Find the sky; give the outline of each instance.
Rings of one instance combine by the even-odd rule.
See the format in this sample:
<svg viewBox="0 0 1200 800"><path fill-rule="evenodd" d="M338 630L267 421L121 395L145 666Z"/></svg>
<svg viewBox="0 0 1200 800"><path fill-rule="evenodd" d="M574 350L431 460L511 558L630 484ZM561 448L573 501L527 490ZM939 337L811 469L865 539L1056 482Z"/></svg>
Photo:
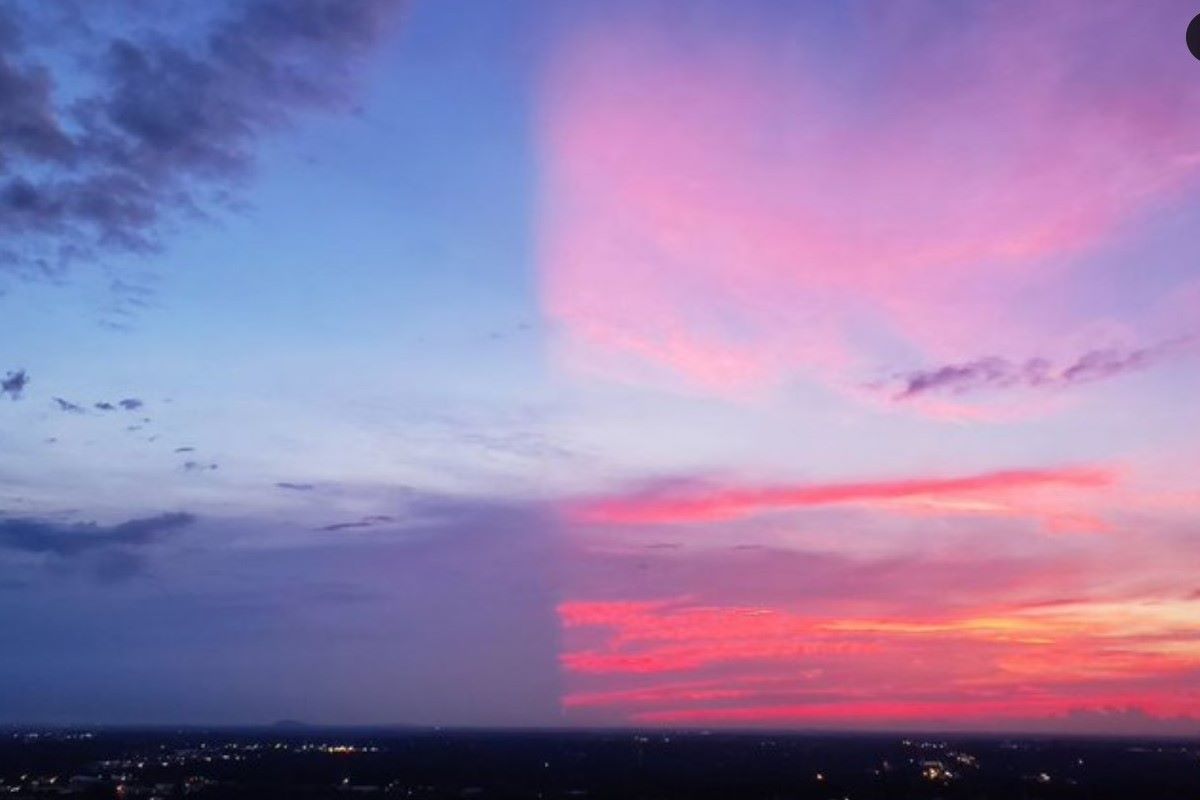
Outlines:
<svg viewBox="0 0 1200 800"><path fill-rule="evenodd" d="M1190 2L832 2L620 0L261 0L14 3L0 13L0 724L258 724L283 719L351 725L750 727L1188 734L1200 731L1200 375L1200 65L1183 46Z"/></svg>

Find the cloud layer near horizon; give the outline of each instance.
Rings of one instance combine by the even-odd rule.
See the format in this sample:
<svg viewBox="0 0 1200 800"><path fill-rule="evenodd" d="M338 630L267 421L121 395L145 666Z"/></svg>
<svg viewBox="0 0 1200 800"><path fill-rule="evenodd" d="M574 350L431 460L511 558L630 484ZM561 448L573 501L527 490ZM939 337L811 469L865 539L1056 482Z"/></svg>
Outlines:
<svg viewBox="0 0 1200 800"><path fill-rule="evenodd" d="M905 523L906 510L882 507L826 513L806 522L800 512L768 524L744 524L731 536L716 522L680 538L674 523L644 524L622 535L589 527L579 531L578 545L587 553L572 560L569 597L556 609L565 630L561 662L569 689L562 702L569 718L597 723L624 721L654 725L802 726L1106 731L1103 710L1131 709L1144 716L1138 730L1193 731L1200 717L1200 658L1194 620L1200 609L1175 563L1182 545L1151 552L1125 530L1080 547L1077 539L1048 536L1009 517L962 520L953 510L931 511ZM649 546L662 541L678 542L671 548Z"/></svg>

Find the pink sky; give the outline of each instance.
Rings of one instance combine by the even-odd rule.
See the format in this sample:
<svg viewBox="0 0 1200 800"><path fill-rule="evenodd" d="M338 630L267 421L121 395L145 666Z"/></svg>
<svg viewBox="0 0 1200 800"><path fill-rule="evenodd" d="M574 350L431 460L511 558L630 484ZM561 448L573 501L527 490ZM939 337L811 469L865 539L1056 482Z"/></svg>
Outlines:
<svg viewBox="0 0 1200 800"><path fill-rule="evenodd" d="M716 424L675 434L682 452L703 441L729 458L623 480L563 507L576 546L570 597L557 608L563 631L564 712L570 720L705 725L1056 724L1068 726L1123 711L1175 725L1200 716L1200 584L1186 564L1199 564L1196 419L1181 409L1196 386L1194 241L1181 233L1196 216L1200 168L1200 72L1178 40L1187 4L984 3L954 8L918 2L814 9L795 15L754 2L738 10L702 2L689 13L629 3L574 17L545 65L538 115L543 180L537 230L542 309L558 325L557 362L583 385L609 385L670 404L724 409Z"/></svg>

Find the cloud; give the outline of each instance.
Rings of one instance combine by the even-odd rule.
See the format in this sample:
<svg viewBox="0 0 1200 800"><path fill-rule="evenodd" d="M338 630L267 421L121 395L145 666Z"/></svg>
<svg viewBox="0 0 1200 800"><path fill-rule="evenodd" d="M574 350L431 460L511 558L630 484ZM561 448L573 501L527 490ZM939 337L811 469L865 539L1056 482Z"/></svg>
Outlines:
<svg viewBox="0 0 1200 800"><path fill-rule="evenodd" d="M329 524L317 529L321 531L334 531L375 527L382 524L394 522L394 517L387 515L371 515L364 517L358 521Z"/></svg>
<svg viewBox="0 0 1200 800"><path fill-rule="evenodd" d="M988 389L1055 387L1066 387L1103 380L1146 369L1169 357L1180 354L1194 340L1190 337L1172 340L1148 347L1131 349L1113 347L1090 350L1066 365L1056 368L1048 359L1037 357L1019 363L993 356L911 372L897 376L902 385L893 398L904 401L928 393L960 394Z"/></svg>
<svg viewBox="0 0 1200 800"><path fill-rule="evenodd" d="M633 719L638 723L684 725L721 724L745 726L824 725L893 729L899 724L909 729L961 731L967 729L1028 733L1062 733L1115 735L1193 735L1200 725L1200 716L1152 715L1140 708L1104 710L1080 709L1078 698L1062 697L976 700L953 697L935 699L909 698L869 701L853 698L853 693L848 691L841 697L815 699L812 694L807 701L793 705L752 706L655 711L634 714ZM1140 697L1136 695L1117 695L1116 705ZM1098 700L1103 703L1108 699L1102 695Z"/></svg>
<svg viewBox="0 0 1200 800"><path fill-rule="evenodd" d="M126 398L118 401L118 405L125 410L130 411L136 410L143 407L144 403L140 399L134 398Z"/></svg>
<svg viewBox="0 0 1200 800"><path fill-rule="evenodd" d="M194 472L215 471L220 467L215 463L204 463L191 460L184 462L181 468L186 472Z"/></svg>
<svg viewBox="0 0 1200 800"><path fill-rule="evenodd" d="M69 136L59 125L52 101L53 79L43 67L22 68L12 63L7 54L0 56L0 100L3 104L5 124L0 129L0 167L6 167L14 155L43 162L65 163L74 153L74 144ZM11 52L11 42L6 52Z"/></svg>
<svg viewBox="0 0 1200 800"><path fill-rule="evenodd" d="M427 535L440 536L452 530L463 536L469 531L489 532L521 528L519 520L538 519L537 525L543 526L558 522L551 507L542 503L523 501L508 503L479 498L425 493L404 487L397 497L395 493L387 498L387 508L395 512L367 514L351 520L333 522L318 527L314 530L328 532L372 528L384 526L403 532L411 538L421 539Z"/></svg>
<svg viewBox="0 0 1200 800"><path fill-rule="evenodd" d="M250 0L226 4L207 4L202 20L175 28L148 13L114 33L104 32L102 12L79 5L83 35L61 34L54 43L75 47L74 58L42 58L35 33L51 26L40 7L29 8L23 16L0 10L0 25L14 31L0 61L0 204L0 264L31 278L59 273L75 262L115 251L150 252L159 248L162 225L185 216L204 215L215 206L228 205L238 180L253 163L255 144L266 134L289 124L300 110L347 108L352 66L379 37L399 0ZM71 73L70 64L88 64L88 75Z"/></svg>
<svg viewBox="0 0 1200 800"><path fill-rule="evenodd" d="M872 15L851 16L832 28L820 14L769 3L703 4L681 26L633 1L614 0L599 12L579 10L549 53L538 96L542 202L536 223L541 304L556 328L560 355L570 366L625 382L648 382L737 397L785 388L801 377L845 390L851 375L900 351L940 360L954 353L995 353L1000 345L1031 350L1099 321L1087 290L1119 268L1098 265L1087 274L1057 267L1097 253L1140 224L1144 211L1183 202L1196 178L1200 97L1162 42L1178 33L1172 13L1148 14L1137 3L1106 4L1102 15L1086 6L978 2L948 23L936 3L894 3ZM1075 378L1125 369L1119 356L1088 359ZM1132 285L1137 273L1122 264L1120 278Z"/></svg>
<svg viewBox="0 0 1200 800"><path fill-rule="evenodd" d="M1135 621L1098 602L1054 609L997 604L958 614L932 605L927 613L914 616L892 613L884 620L862 615L863 598L850 592L844 606L824 609L805 602L792 608L767 605L728 605L683 598L642 600L564 601L557 608L567 644L559 660L575 688L564 697L565 709L608 708L638 722L754 723L815 721L842 725L896 720L937 719L991 725L999 718L1053 719L1134 704L1160 717L1196 706L1174 689L1190 680L1200 662L1173 604L1144 603L1145 613Z"/></svg>
<svg viewBox="0 0 1200 800"><path fill-rule="evenodd" d="M10 371L6 375L0 382L0 395L8 394L12 400L16 400L20 398L22 392L29 382L28 376L25 370Z"/></svg>
<svg viewBox="0 0 1200 800"><path fill-rule="evenodd" d="M196 448L189 446L176 447L173 452L177 453L181 453L194 452Z"/></svg>
<svg viewBox="0 0 1200 800"><path fill-rule="evenodd" d="M314 484L308 483L299 483L283 481L284 482L278 482L274 485L280 489L296 491L311 491L316 488Z"/></svg>
<svg viewBox="0 0 1200 800"><path fill-rule="evenodd" d="M1096 489L1111 485L1115 479L1111 472L1094 468L1066 468L999 471L952 478L914 478L886 481L765 486L751 486L672 488L580 503L568 508L567 516L580 522L629 524L687 523L729 520L775 511L810 507L987 494L998 492L1028 491L1039 488L1067 488Z"/></svg>
<svg viewBox="0 0 1200 800"><path fill-rule="evenodd" d="M93 523L80 523L68 524L36 518L14 518L0 519L0 548L29 553L45 554L68 558L92 551L102 550L139 548L159 541L163 535L192 524L196 518L188 513L172 512L151 517L137 518L111 526L104 526Z"/></svg>
<svg viewBox="0 0 1200 800"><path fill-rule="evenodd" d="M106 411L110 411L115 410L116 407L111 403L105 401L94 403L94 407L99 410Z"/></svg>
<svg viewBox="0 0 1200 800"><path fill-rule="evenodd" d="M52 400L60 410L68 413L81 414L86 413L82 406L59 397L53 397Z"/></svg>

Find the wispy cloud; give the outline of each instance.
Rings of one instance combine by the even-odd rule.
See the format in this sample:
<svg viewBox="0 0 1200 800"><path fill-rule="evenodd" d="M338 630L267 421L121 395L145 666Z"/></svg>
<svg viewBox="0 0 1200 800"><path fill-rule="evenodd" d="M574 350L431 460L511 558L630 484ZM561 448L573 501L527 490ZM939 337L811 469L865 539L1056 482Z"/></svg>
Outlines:
<svg viewBox="0 0 1200 800"><path fill-rule="evenodd" d="M113 411L119 408L128 411L134 411L144 407L144 402L137 398L124 398L114 403L107 401L101 401L94 403L94 407L99 410L106 411Z"/></svg>
<svg viewBox="0 0 1200 800"><path fill-rule="evenodd" d="M915 371L895 376L901 387L893 394L896 400L907 400L928 393L961 394L989 389L1053 387L1065 387L1104 380L1151 367L1166 359L1186 352L1194 340L1189 336L1141 348L1103 348L1090 350L1062 366L1056 366L1048 359L1037 357L1018 362L995 356Z"/></svg>
<svg viewBox="0 0 1200 800"><path fill-rule="evenodd" d="M67 413L80 414L85 413L85 409L80 405L57 396L52 399L58 409Z"/></svg>
<svg viewBox="0 0 1200 800"><path fill-rule="evenodd" d="M311 491L316 488L314 484L310 483L300 483L285 481L275 483L276 488L293 491Z"/></svg>
<svg viewBox="0 0 1200 800"><path fill-rule="evenodd" d="M354 529L370 528L395 521L394 517L387 515L368 515L356 521L336 523L323 526L317 529L323 531L336 531Z"/></svg>

